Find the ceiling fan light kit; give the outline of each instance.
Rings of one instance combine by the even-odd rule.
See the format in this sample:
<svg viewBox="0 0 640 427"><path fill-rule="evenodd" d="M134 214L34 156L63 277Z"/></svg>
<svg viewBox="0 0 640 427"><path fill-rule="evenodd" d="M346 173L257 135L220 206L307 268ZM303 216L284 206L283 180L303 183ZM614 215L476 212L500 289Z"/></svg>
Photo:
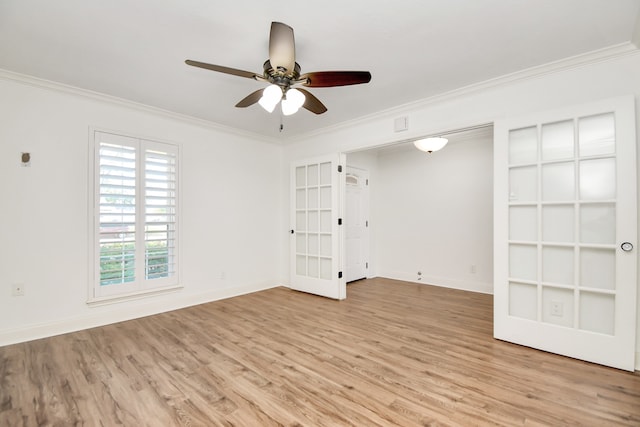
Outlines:
<svg viewBox="0 0 640 427"><path fill-rule="evenodd" d="M276 85L272 84L265 88L263 92L262 96L259 101L259 105L263 107L267 112L272 113L278 103L282 97L282 90Z"/></svg>
<svg viewBox="0 0 640 427"><path fill-rule="evenodd" d="M413 142L416 148L422 151L430 153L437 151L443 148L448 143L448 139L443 137L427 137L429 138L420 139Z"/></svg>
<svg viewBox="0 0 640 427"><path fill-rule="evenodd" d="M293 29L287 25L279 22L272 22L269 43L269 59L263 63L263 75L237 69L190 60L184 61L187 65L260 81L271 84L266 88L258 90L250 94L236 104L237 108L245 108L257 103L270 113L274 110L276 105L282 100L282 111L284 115L294 114L302 107L316 114L323 114L327 109L318 98L308 91L301 88L297 89L293 86L318 87L333 87L368 83L371 79L371 74L367 71L323 71L300 74L301 68L299 64L295 62L295 45Z"/></svg>
<svg viewBox="0 0 640 427"><path fill-rule="evenodd" d="M297 89L293 88L287 91L284 96L282 100L282 111L285 116L295 114L304 104L306 99L303 93Z"/></svg>

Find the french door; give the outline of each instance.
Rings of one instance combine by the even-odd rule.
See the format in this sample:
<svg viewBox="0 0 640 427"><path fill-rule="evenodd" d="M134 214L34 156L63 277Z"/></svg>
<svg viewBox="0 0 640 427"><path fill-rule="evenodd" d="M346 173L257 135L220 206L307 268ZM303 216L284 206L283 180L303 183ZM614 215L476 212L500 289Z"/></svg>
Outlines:
<svg viewBox="0 0 640 427"><path fill-rule="evenodd" d="M494 263L494 334L496 338L588 361L628 370L634 370L636 325L637 261L637 221L635 107L633 97L622 97L560 110L507 119L495 123L494 168Z"/></svg>
<svg viewBox="0 0 640 427"><path fill-rule="evenodd" d="M344 194L344 175L345 155L335 154L293 163L291 169L291 239L290 243L291 253L291 288L297 290L335 299L346 299L346 283L342 271L344 255L342 228L342 207L341 198Z"/></svg>

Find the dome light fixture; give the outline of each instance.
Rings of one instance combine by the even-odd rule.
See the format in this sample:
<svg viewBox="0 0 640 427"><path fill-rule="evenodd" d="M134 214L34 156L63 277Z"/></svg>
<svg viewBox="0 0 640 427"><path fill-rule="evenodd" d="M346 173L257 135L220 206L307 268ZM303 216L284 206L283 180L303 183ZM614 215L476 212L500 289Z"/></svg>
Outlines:
<svg viewBox="0 0 640 427"><path fill-rule="evenodd" d="M448 140L447 138L439 137L430 137L414 141L415 147L422 151L430 153L437 151L443 148L447 144Z"/></svg>

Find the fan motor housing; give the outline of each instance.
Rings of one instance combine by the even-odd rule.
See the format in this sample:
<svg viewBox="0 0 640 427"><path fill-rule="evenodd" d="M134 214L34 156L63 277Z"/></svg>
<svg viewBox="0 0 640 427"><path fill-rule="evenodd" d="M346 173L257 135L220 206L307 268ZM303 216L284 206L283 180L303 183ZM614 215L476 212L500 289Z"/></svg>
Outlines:
<svg viewBox="0 0 640 427"><path fill-rule="evenodd" d="M263 66L264 72L264 78L271 83L279 86L286 90L288 88L299 78L301 69L300 65L296 63L293 71L288 73L278 70L274 69L271 64L270 60L266 60Z"/></svg>

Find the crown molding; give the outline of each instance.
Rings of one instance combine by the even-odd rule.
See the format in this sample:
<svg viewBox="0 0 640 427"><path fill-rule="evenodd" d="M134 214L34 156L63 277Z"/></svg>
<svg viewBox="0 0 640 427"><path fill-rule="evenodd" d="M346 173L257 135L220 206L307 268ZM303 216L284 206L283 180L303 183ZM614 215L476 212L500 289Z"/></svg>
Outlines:
<svg viewBox="0 0 640 427"><path fill-rule="evenodd" d="M493 88L510 84L516 82L532 79L594 64L615 60L619 58L631 55L640 54L640 48L630 41L620 44L551 62L462 87L440 94L394 107L352 120L344 122L286 139L283 143L292 143L364 124L407 114L426 107L460 97L470 95Z"/></svg>
<svg viewBox="0 0 640 427"><path fill-rule="evenodd" d="M25 85L90 99L132 109L141 112L149 113L193 125L250 139L257 140L277 145L281 145L281 140L227 126L214 122L175 112L102 93L76 87L32 76L14 72L8 70L0 69L0 79L19 83Z"/></svg>
<svg viewBox="0 0 640 427"><path fill-rule="evenodd" d="M623 43L555 61L462 87L413 102L404 104L334 125L302 134L298 134L283 138L275 138L227 126L214 122L105 94L6 70L0 68L0 79L87 98L152 114L217 131L281 146L294 143L315 137L399 115L407 114L434 104L520 81L537 78L547 75L602 62L611 61L626 56L640 53L640 16L639 16L634 35L633 41Z"/></svg>

